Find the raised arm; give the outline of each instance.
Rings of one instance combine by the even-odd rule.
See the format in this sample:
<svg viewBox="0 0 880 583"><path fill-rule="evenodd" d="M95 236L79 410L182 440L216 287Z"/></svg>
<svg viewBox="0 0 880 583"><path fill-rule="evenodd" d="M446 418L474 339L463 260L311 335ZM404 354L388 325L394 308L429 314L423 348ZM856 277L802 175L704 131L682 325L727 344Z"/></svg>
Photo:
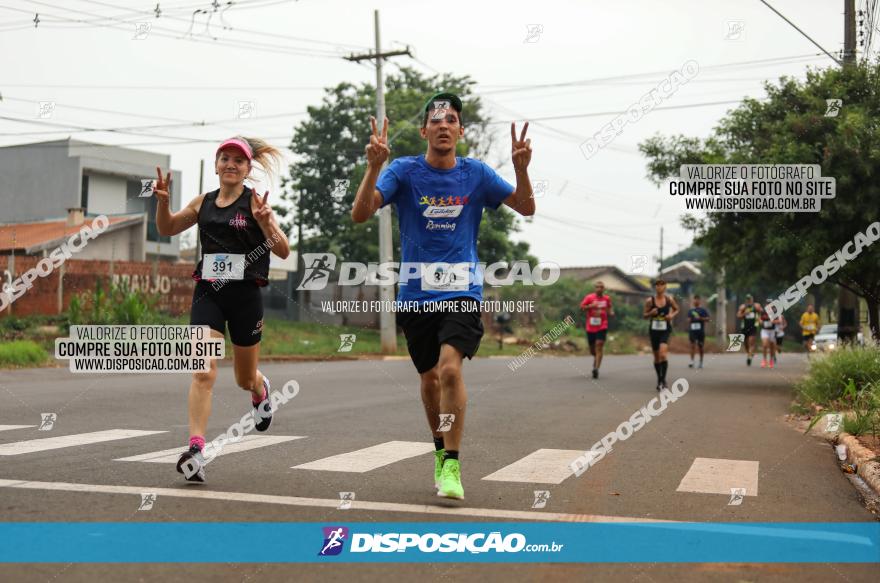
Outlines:
<svg viewBox="0 0 880 583"><path fill-rule="evenodd" d="M370 117L372 131L370 142L365 149L367 160L367 169L357 191L351 212L352 220L357 223L365 222L382 206L383 196L376 189L376 185L382 166L389 156L390 152L387 142L388 118L384 119L381 135L378 131L376 118Z"/></svg>
<svg viewBox="0 0 880 583"><path fill-rule="evenodd" d="M197 196L185 207L175 214L170 211L170 195L171 173L169 169L166 177L163 177L161 168L157 167L157 173L158 177L153 192L157 199L156 224L159 235L174 236L184 231L195 224L198 219L198 214L204 195Z"/></svg>
<svg viewBox="0 0 880 583"><path fill-rule="evenodd" d="M286 259L290 254L290 248L288 239L280 227L275 216L271 206L267 201L269 193L267 190L261 199L256 189L252 189L251 206L253 215L266 239L267 243L271 240L271 252L282 259Z"/></svg>
<svg viewBox="0 0 880 583"><path fill-rule="evenodd" d="M530 139L525 139L529 123L526 121L518 141L516 134L515 123L511 123L512 157L516 179L516 187L513 193L503 202L508 206L523 216L530 216L534 215L536 208L531 184L528 173L528 167L531 157Z"/></svg>

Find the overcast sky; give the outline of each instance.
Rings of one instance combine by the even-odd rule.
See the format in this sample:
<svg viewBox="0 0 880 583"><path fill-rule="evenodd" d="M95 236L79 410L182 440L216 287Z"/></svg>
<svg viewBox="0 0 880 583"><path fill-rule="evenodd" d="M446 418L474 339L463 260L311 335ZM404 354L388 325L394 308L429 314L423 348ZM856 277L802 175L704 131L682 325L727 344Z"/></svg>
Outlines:
<svg viewBox="0 0 880 583"><path fill-rule="evenodd" d="M309 105L320 103L323 88L345 81L359 83L376 79L372 67L350 63L337 56L349 50L364 51L373 45L373 8L380 9L383 49L409 43L418 59L394 58L398 64L471 76L496 122L498 150L488 162L506 160L499 172L513 182L509 153L509 121L556 116L579 116L533 123L529 131L534 152L530 169L531 179L550 181L547 195L538 200L537 216L518 235L540 259L565 266L613 264L628 270L631 255L657 255L660 226L664 226L666 256L688 246L692 236L679 226L680 207L667 201L645 177L647 166L636 145L656 132L704 137L734 103L694 105L763 96L762 81L785 75L803 78L808 66L827 68L835 63L758 0L494 2L338 1L241 0L210 18L192 11L211 8L210 0L158 2L163 14L157 19L152 12L157 0L115 2L92 0L1 0L0 9L1 116L31 120L34 124L0 119L0 146L67 137L170 154L173 168L183 172L184 204L198 193L199 159L207 159L206 192L217 185L212 169L214 148L222 139L238 133L261 136L286 149L293 128ZM698 62L701 71L658 108L625 128L612 144L587 160L578 146L689 59ZM843 0L774 0L770 3L830 52L837 54L843 43ZM236 102L254 101L254 118L237 119ZM39 101L55 101L52 118L36 120ZM75 131L79 128L128 128L165 125L123 133ZM152 24L144 38L135 38L138 21ZM215 122L206 127L188 127L184 124L201 120ZM39 27L31 21L39 13ZM542 84L570 84L535 88Z"/></svg>

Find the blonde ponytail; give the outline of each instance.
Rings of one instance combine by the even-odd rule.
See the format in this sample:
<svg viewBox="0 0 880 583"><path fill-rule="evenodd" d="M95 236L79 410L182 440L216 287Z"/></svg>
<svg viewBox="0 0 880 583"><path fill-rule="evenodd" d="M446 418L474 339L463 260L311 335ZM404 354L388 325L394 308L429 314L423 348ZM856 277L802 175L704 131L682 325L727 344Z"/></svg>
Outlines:
<svg viewBox="0 0 880 583"><path fill-rule="evenodd" d="M258 163L260 167L269 177L269 182L279 174L283 160L283 154L279 149L263 140L259 138L239 136L235 138L245 141L250 147L253 154L253 160Z"/></svg>

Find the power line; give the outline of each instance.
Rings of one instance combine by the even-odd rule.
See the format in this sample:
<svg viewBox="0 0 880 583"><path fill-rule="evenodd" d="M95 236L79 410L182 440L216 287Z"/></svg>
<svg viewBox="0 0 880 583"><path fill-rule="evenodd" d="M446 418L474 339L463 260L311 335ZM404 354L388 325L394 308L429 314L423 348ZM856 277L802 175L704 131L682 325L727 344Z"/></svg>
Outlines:
<svg viewBox="0 0 880 583"><path fill-rule="evenodd" d="M498 90L477 92L481 95L537 90L549 88L566 87L594 84L604 82L622 80L632 80L640 78L661 75L669 75L670 69L656 71L620 75L608 77L585 79L573 81L526 85ZM806 54L787 57L782 57L709 65L700 67L701 74L709 71L739 67L769 66L773 65L794 63L803 60L813 60L817 54Z"/></svg>
<svg viewBox="0 0 880 583"><path fill-rule="evenodd" d="M238 49L251 50L263 52L278 53L319 58L339 58L339 55L329 51L320 51L312 49L251 41L244 41L236 39L225 40L217 38L210 40L184 35L176 30L150 26L149 35L186 41ZM80 14L112 20L122 24L94 24L93 26L123 30L131 32L131 25L136 23L109 17L102 17L97 14L72 8L67 8L35 0L28 0L29 2ZM50 17L72 22L87 22L79 19L46 13ZM0 8L19 12L32 13L31 11L0 5Z"/></svg>
<svg viewBox="0 0 880 583"><path fill-rule="evenodd" d="M142 126L133 126L102 128L92 128L80 129L73 133L84 132L114 132L133 133L138 130L172 129L184 127L201 127L214 126L220 128L233 129L221 124L236 121L233 119L224 118L216 120L204 121L186 121L182 120L178 123ZM260 116L246 121L258 121L307 115L307 111L301 112L288 112ZM66 108L91 110L109 114L138 116L137 114L76 106L65 105ZM0 136L31 135L51 134L67 132L67 130L60 131L7 133L0 133ZM64 127L71 129L81 128L81 126L69 125ZM21 118L7 118L11 119L20 119L25 123L32 121ZM157 135L157 137L167 138L169 136ZM135 135L148 135L140 132ZM154 116L141 116L139 117L156 117ZM31 101L29 100L16 100L20 101Z"/></svg>
<svg viewBox="0 0 880 583"><path fill-rule="evenodd" d="M542 219L552 221L552 222L580 230L586 230L610 237L615 237L629 240L646 241L644 242L657 243L654 238L641 237L605 230L584 224L578 223L571 221L548 215L543 213L533 215L535 219ZM672 242L674 244L679 245L682 243Z"/></svg>
<svg viewBox="0 0 880 583"><path fill-rule="evenodd" d="M536 121L541 121L570 119L614 115L618 115L624 112L620 111L607 111L603 112L594 112L541 117L529 118L529 122ZM707 102L677 105L661 106L653 107L650 111L685 109L718 105L724 105L741 103L743 100L723 100L721 101ZM510 122L493 121L488 123L491 125Z"/></svg>
<svg viewBox="0 0 880 583"><path fill-rule="evenodd" d="M830 58L835 61L838 65L842 65L843 63L826 50L790 20L773 7L765 0L758 0L761 2L784 20Z"/></svg>
<svg viewBox="0 0 880 583"><path fill-rule="evenodd" d="M28 124L32 124L65 128L66 129L51 133L64 133L72 129L90 132L103 132L135 135L140 136L149 136L149 134L145 134L129 130L117 128L95 128L66 123L48 121L44 119L39 119L17 118L0 114L0 119L10 121ZM187 140L191 138L179 138L172 136L155 135L164 139Z"/></svg>
<svg viewBox="0 0 880 583"><path fill-rule="evenodd" d="M330 41L294 36L230 26L223 28L226 30L255 35L262 37L270 37L288 40L292 40L337 47L350 47L362 50L367 48L361 45L342 43L337 43ZM96 0L78 0L82 2L114 8L116 8L116 5ZM169 19L189 23L190 20L183 18L168 16L163 11L161 16ZM269 4L260 7L264 7L275 4L282 3L288 3L292 0L275 0ZM135 13L150 15L155 13L151 10L134 10ZM239 3L229 2L225 2L230 8L242 8ZM214 12L217 12L216 7Z"/></svg>
<svg viewBox="0 0 880 583"><path fill-rule="evenodd" d="M3 87L26 88L53 89L76 90L92 90L96 89L107 90L127 90L144 91L148 90L167 91L214 91L237 90L243 89L241 85L218 86L202 85L195 86L177 85L123 85L51 84L3 83ZM248 85L247 89L263 91L321 91L328 88L320 86L256 86Z"/></svg>

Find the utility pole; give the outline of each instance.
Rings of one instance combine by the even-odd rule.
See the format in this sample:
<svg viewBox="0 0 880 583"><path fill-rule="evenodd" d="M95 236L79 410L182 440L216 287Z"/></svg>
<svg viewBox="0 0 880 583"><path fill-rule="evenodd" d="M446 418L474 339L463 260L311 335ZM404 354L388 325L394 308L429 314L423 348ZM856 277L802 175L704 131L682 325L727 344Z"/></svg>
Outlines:
<svg viewBox="0 0 880 583"><path fill-rule="evenodd" d="M659 260L658 275L662 273L663 253L663 247L664 231L661 225L660 234L660 239Z"/></svg>
<svg viewBox="0 0 880 583"><path fill-rule="evenodd" d="M850 65L856 63L856 23L855 0L844 0L844 41L843 62L844 66Z"/></svg>
<svg viewBox="0 0 880 583"><path fill-rule="evenodd" d="M365 54L347 56L345 59L354 62L359 62L363 60L375 60L376 74L376 115L378 127L383 128L385 116L384 82L382 66L383 59L394 56L406 55L412 57L409 48L401 50L382 52L381 47L379 17L379 11L374 9L375 51ZM392 241L392 222L390 205L378 210L379 220L379 258L380 264L393 262ZM397 348L396 338L396 321L394 312L380 308L380 324L381 344L383 353L388 354L396 352ZM381 285L380 290L380 300L383 306L389 306L394 300L394 290L393 285Z"/></svg>
<svg viewBox="0 0 880 583"><path fill-rule="evenodd" d="M859 313L860 299L854 292L839 285L838 294L838 337L841 342L852 342L856 340L858 332L861 326ZM850 67L856 64L856 23L855 0L844 0L844 39L843 64L844 68Z"/></svg>
<svg viewBox="0 0 880 583"><path fill-rule="evenodd" d="M200 234L199 230L198 223L196 223L196 237L195 258L196 265L201 258L201 253ZM200 159L199 187L198 191L200 195L204 193L203 187L204 175L204 159Z"/></svg>
<svg viewBox="0 0 880 583"><path fill-rule="evenodd" d="M722 265L719 272L716 306L716 317L718 340L718 344L721 348L727 346L727 308L725 278L725 269Z"/></svg>

